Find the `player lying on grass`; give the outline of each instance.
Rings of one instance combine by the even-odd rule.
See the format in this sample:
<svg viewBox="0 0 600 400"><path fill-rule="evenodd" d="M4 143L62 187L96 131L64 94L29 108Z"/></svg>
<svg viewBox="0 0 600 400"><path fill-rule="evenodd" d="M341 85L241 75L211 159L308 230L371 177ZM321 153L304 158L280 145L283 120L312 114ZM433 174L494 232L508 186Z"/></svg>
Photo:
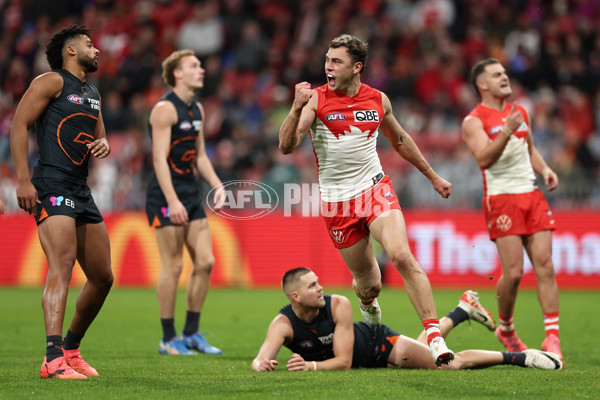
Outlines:
<svg viewBox="0 0 600 400"><path fill-rule="evenodd" d="M291 304L283 307L269 326L265 340L252 364L253 369L259 371L273 371L278 362L275 358L283 345L294 353L286 366L290 371L307 370L339 370L362 367L373 368L395 367L404 368L433 369L438 368L432 359L426 343L426 332L421 333L418 341L402 335L385 325L372 325L364 321L353 323L352 306L346 297L338 295L325 295L315 273L307 268L295 268L285 273L282 282L282 287ZM457 353L453 362L448 365L442 365L441 369L474 369L506 364L541 369L563 369L563 363L557 355L539 350L529 349L522 352L504 352L480 350L467 350ZM444 338L458 324L469 319L474 319L494 331L495 325L492 316L479 302L476 292L467 291L462 296L457 307L441 320L441 332Z"/></svg>

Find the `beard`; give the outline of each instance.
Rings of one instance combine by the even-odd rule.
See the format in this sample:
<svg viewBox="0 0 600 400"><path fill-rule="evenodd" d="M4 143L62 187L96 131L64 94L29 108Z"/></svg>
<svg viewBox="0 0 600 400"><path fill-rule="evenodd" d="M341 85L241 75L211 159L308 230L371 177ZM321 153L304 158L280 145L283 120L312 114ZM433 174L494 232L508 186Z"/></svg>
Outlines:
<svg viewBox="0 0 600 400"><path fill-rule="evenodd" d="M96 61L92 58L85 56L81 56L78 60L79 64L83 67L86 72L96 72L98 69L98 65Z"/></svg>

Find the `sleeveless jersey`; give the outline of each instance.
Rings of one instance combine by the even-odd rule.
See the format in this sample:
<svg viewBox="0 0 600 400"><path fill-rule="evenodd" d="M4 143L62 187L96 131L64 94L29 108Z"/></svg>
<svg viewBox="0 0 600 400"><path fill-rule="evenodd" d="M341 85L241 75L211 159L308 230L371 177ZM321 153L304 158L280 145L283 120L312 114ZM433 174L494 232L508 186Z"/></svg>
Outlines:
<svg viewBox="0 0 600 400"><path fill-rule="evenodd" d="M358 93L353 98L329 90L327 84L317 88L318 102L315 121L309 130L318 168L321 197L324 202L337 202L346 201L354 198L373 185L373 178L383 171L376 150L379 124L384 116L381 92L362 83Z"/></svg>
<svg viewBox="0 0 600 400"><path fill-rule="evenodd" d="M95 140L94 133L100 110L100 99L98 91L93 85L81 81L66 69L51 71L60 74L63 80L63 87L59 97L51 101L35 123L35 132L39 158L34 170L33 177L47 177L63 179L78 183L85 182L88 175L88 164L90 151L86 146Z"/></svg>
<svg viewBox="0 0 600 400"><path fill-rule="evenodd" d="M168 154L168 163L171 175L173 181L195 181L194 168L197 156L196 151L196 143L202 124L202 115L196 101L193 101L189 106L184 102L171 90L159 100L170 101L175 107L177 114L177 123L171 127L171 137L170 146ZM152 125L149 124L150 135L152 136ZM154 171L151 179L157 181Z"/></svg>
<svg viewBox="0 0 600 400"><path fill-rule="evenodd" d="M524 121L512 135L499 159L490 167L481 169L483 176L484 195L513 194L531 192L537 188L536 178L531 164L527 140L527 136L529 132L529 122L527 113L522 106L515 105L515 109L522 113ZM513 105L507 102L503 111L494 110L480 104L468 114L481 120L485 131L491 141L496 139L499 134L504 135L501 131Z"/></svg>
<svg viewBox="0 0 600 400"><path fill-rule="evenodd" d="M335 323L332 316L331 307L331 295L324 295L326 305L319 312L318 316L312 321L308 323L298 318L292 309L291 304L284 306L279 313L284 315L289 319L293 329L293 342L283 344L292 351L301 355L306 361L320 361L332 358L334 357L333 346L333 335L335 328Z"/></svg>

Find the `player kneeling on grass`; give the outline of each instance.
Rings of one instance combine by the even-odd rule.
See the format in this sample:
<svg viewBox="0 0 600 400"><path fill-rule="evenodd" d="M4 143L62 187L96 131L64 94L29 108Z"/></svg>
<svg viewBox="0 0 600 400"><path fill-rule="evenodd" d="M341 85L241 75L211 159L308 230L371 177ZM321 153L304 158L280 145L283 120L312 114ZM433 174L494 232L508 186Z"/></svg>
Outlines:
<svg viewBox="0 0 600 400"><path fill-rule="evenodd" d="M252 364L253 369L259 371L273 371L278 362L274 359L283 345L294 353L286 366L290 371L305 370L339 370L364 367L371 368L397 367L404 368L433 369L440 367L432 360L424 331L417 340L401 335L386 325L372 325L364 321L353 323L352 306L346 297L338 295L325 295L315 273L307 268L295 268L285 273L282 282L282 287L291 304L284 306L269 326L265 340ZM563 363L556 354L530 349L522 352L504 352L480 350L467 350L457 353L453 362L448 365L442 365L441 369L458 369L481 368L506 364L541 369L563 369ZM474 319L493 331L495 326L492 316L479 302L476 292L467 291L462 296L457 307L446 316L440 320L442 337L446 337L454 327L465 320Z"/></svg>

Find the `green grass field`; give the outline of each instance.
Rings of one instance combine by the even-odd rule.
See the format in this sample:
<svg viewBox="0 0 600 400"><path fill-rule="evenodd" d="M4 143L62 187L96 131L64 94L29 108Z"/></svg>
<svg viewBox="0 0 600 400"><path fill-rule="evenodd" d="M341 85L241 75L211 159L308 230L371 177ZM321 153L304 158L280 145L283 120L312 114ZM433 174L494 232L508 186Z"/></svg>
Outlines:
<svg viewBox="0 0 600 400"><path fill-rule="evenodd" d="M0 349L2 356L0 371L0 399L40 398L105 399L240 399L305 398L330 399L403 398L416 399L437 397L447 399L514 398L550 399L600 398L600 352L594 345L600 326L596 318L600 297L600 292L561 292L561 340L567 368L563 371L546 371L504 366L481 370L451 371L412 371L392 369L302 372L289 373L284 366L291 353L285 348L279 353L280 369L271 373L257 373L249 367L264 338L268 324L286 300L280 290L255 290L211 289L202 315L201 328L211 343L225 351L221 356L200 355L189 357L159 355L157 351L161 334L155 292L147 289L113 289L99 316L86 335L81 348L84 356L102 375L82 382L39 379L39 369L44 355L45 339L40 301L42 289L0 288ZM384 323L411 337L419 335L421 325L404 291L385 288L380 297ZM530 347L539 347L543 338L543 323L534 291L521 291L514 318L521 337ZM454 351L472 348L503 350L494 335L480 325L464 323L455 329L446 340ZM461 291L436 290L434 294L440 316L444 315L457 304ZM180 291L176 318L177 330L181 330L185 314L185 293ZM480 291L481 301L495 314L494 292ZM67 322L71 318L77 293L74 289L69 296ZM352 293L347 290L329 290L349 297L356 303ZM355 303L355 319L360 317Z"/></svg>

